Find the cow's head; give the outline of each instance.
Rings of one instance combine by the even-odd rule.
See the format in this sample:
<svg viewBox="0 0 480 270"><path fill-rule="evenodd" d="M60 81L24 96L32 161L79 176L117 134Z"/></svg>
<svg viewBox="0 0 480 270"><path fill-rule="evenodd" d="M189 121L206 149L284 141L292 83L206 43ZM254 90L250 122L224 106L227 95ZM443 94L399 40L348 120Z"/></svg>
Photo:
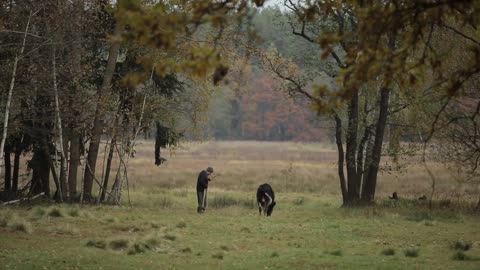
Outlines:
<svg viewBox="0 0 480 270"><path fill-rule="evenodd" d="M268 204L267 211L267 216L270 216L272 214L274 206L276 205L276 203L274 200L269 206Z"/></svg>

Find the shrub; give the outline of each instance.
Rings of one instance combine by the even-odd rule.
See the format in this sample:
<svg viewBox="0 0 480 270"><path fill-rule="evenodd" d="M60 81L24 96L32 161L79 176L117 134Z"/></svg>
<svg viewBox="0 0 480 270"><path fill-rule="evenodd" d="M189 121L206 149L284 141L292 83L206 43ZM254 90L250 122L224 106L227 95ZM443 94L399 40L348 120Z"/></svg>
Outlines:
<svg viewBox="0 0 480 270"><path fill-rule="evenodd" d="M407 257L418 257L419 255L419 250L414 248L412 248L404 250L404 255Z"/></svg>
<svg viewBox="0 0 480 270"><path fill-rule="evenodd" d="M388 249L384 249L382 252L382 255L389 256L395 255L395 250L392 248L386 248Z"/></svg>
<svg viewBox="0 0 480 270"><path fill-rule="evenodd" d="M192 252L191 248L187 247L182 249L181 248L180 252L185 253L191 253Z"/></svg>
<svg viewBox="0 0 480 270"><path fill-rule="evenodd" d="M471 247L471 243L467 243L463 241L455 241L457 242L453 243L451 247L456 250L466 251L470 249Z"/></svg>
<svg viewBox="0 0 480 270"><path fill-rule="evenodd" d="M343 254L342 250L338 249L338 250L329 251L325 251L326 254L329 254L335 256L342 256Z"/></svg>
<svg viewBox="0 0 480 270"><path fill-rule="evenodd" d="M119 250L128 248L129 242L128 240L122 239L118 239L110 241L109 246L111 249L115 250Z"/></svg>
<svg viewBox="0 0 480 270"><path fill-rule="evenodd" d="M212 258L213 258L217 259L222 260L224 256L224 254L220 252L218 252L214 254L213 253Z"/></svg>
<svg viewBox="0 0 480 270"><path fill-rule="evenodd" d="M186 223L182 221L183 222L179 222L176 226L176 228L186 228L187 227Z"/></svg>
<svg viewBox="0 0 480 270"><path fill-rule="evenodd" d="M464 261L471 260L473 259L462 251L459 251L454 254L453 254L452 258L453 260Z"/></svg>
<svg viewBox="0 0 480 270"><path fill-rule="evenodd" d="M251 230L247 227L243 227L239 230L242 232L249 233L251 233Z"/></svg>
<svg viewBox="0 0 480 270"><path fill-rule="evenodd" d="M38 217L42 217L46 214L46 210L44 208L40 207L36 207L34 210L34 215Z"/></svg>
<svg viewBox="0 0 480 270"><path fill-rule="evenodd" d="M6 218L2 217L0 217L0 228L4 227L8 227L7 226L8 223Z"/></svg>
<svg viewBox="0 0 480 270"><path fill-rule="evenodd" d="M161 245L159 244L161 243L158 239L154 237L151 237L145 240L145 245L148 249L152 249Z"/></svg>
<svg viewBox="0 0 480 270"><path fill-rule="evenodd" d="M63 217L64 215L61 209L57 208L52 208L48 213L49 216L52 217L56 218Z"/></svg>
<svg viewBox="0 0 480 270"><path fill-rule="evenodd" d="M118 219L115 217L108 216L106 217L102 220L108 223L114 223L118 222Z"/></svg>
<svg viewBox="0 0 480 270"><path fill-rule="evenodd" d="M31 224L26 221L18 219L14 219L14 220L8 223L7 225L11 230L28 233L32 233L33 230Z"/></svg>
<svg viewBox="0 0 480 270"><path fill-rule="evenodd" d="M105 241L103 240L89 240L86 244L87 247L94 247L102 249L105 249L107 245Z"/></svg>
<svg viewBox="0 0 480 270"><path fill-rule="evenodd" d="M296 198L293 202L293 204L299 206L304 204L305 203L305 199L303 197L300 197Z"/></svg>
<svg viewBox="0 0 480 270"><path fill-rule="evenodd" d="M279 257L279 253L277 252L273 252L271 255L272 259L274 257Z"/></svg>
<svg viewBox="0 0 480 270"><path fill-rule="evenodd" d="M133 255L145 252L147 248L146 247L143 243L137 242L135 243L134 243L128 251L127 254L129 255Z"/></svg>
<svg viewBox="0 0 480 270"><path fill-rule="evenodd" d="M176 240L176 236L174 235L167 234L163 237L166 239L171 241L175 241Z"/></svg>
<svg viewBox="0 0 480 270"><path fill-rule="evenodd" d="M75 208L73 208L68 211L68 215L72 217L77 217L81 214L80 213L79 209Z"/></svg>

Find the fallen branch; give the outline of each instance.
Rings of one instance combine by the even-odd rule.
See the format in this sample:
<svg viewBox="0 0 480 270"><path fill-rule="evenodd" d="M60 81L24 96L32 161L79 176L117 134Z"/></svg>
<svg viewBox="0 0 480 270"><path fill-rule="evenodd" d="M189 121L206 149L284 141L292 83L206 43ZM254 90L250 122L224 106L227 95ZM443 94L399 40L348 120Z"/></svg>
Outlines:
<svg viewBox="0 0 480 270"><path fill-rule="evenodd" d="M8 205L18 203L22 201L34 200L35 199L39 197L44 195L45 193L43 192L41 193L40 193L32 197L28 198L23 198L15 200L9 201L2 203L2 205Z"/></svg>

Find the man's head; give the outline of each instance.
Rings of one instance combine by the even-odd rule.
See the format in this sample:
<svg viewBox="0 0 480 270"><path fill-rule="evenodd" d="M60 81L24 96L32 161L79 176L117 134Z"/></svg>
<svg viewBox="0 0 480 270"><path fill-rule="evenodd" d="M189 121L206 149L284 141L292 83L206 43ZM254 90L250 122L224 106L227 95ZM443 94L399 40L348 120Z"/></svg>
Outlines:
<svg viewBox="0 0 480 270"><path fill-rule="evenodd" d="M206 170L209 175L213 173L214 171L212 167L208 167Z"/></svg>

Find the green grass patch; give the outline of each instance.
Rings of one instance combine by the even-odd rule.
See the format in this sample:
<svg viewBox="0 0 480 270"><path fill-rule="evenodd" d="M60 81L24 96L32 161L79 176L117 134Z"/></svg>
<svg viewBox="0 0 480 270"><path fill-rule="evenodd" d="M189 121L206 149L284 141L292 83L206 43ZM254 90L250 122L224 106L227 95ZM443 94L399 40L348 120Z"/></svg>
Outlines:
<svg viewBox="0 0 480 270"><path fill-rule="evenodd" d="M211 199L208 199L208 203L209 207L217 209L222 208L233 206L238 204L238 201L234 198L231 196L224 194L220 194L222 195L217 195Z"/></svg>
<svg viewBox="0 0 480 270"><path fill-rule="evenodd" d="M167 197L162 197L156 202L155 206L160 208L163 209L167 209L172 208L173 204L173 200L171 198Z"/></svg>

